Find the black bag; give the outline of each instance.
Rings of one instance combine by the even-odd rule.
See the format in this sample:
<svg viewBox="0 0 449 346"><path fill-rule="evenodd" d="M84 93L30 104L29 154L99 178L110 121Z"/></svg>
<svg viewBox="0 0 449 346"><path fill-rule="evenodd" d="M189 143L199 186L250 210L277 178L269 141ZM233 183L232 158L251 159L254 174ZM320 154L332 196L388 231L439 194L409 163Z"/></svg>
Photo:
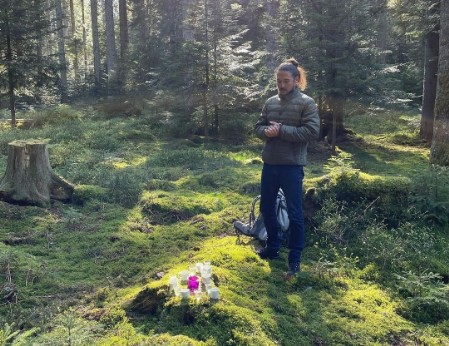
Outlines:
<svg viewBox="0 0 449 346"><path fill-rule="evenodd" d="M260 194L252 201L249 217L249 222L245 223L240 221L236 221L233 223L236 233L239 238L241 234L253 237L264 243L267 239L267 232L264 223L262 214L258 214L257 219L255 215L256 206L260 200ZM280 238L283 239L285 234L289 227L289 221L286 202L285 197L282 190L279 190L277 197L276 204L276 212L278 221L280 225Z"/></svg>

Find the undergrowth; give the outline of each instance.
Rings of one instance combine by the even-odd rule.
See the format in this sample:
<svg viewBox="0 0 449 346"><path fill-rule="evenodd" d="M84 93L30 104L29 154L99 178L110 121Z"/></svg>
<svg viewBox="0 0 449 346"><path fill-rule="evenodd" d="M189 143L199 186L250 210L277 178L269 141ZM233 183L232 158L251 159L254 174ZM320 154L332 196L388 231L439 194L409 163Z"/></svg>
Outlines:
<svg viewBox="0 0 449 346"><path fill-rule="evenodd" d="M236 237L232 224L235 219L247 219L251 201L258 194L261 166L259 142L251 138L246 145L197 137L185 139L170 138L160 125L172 117L156 113L149 103L130 101L119 106L100 104L97 109L75 110L66 105L35 115L36 126L26 129L1 129L0 168L5 171L8 142L18 139L41 138L49 142L50 162L55 172L77 185L71 204L53 203L49 209L0 203L0 288L0 345L392 345L449 345L449 268L448 204L447 169L427 164L427 151L417 138L416 115L393 112L353 114L346 123L360 136L339 145L337 157L314 154L306 169L305 211L307 227L307 246L303 255L302 272L290 282L284 280L288 250L281 250L281 260L263 261L254 252L261 245L248 237ZM195 263L211 261L214 284L220 289L221 299L213 302L206 297L184 301L170 294L167 280Z"/></svg>

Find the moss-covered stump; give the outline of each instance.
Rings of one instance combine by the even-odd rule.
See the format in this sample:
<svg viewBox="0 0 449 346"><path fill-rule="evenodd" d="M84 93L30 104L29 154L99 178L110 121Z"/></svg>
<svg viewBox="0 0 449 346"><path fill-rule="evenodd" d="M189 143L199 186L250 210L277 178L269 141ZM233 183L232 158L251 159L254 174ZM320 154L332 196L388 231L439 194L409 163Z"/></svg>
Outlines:
<svg viewBox="0 0 449 346"><path fill-rule="evenodd" d="M30 140L26 141L14 141L8 144L8 154L6 171L3 177L0 181L0 198L10 203L27 204L45 207L49 206L51 199L67 202L71 199L74 189L73 185L54 173L50 165L47 146L44 142L36 140Z"/></svg>

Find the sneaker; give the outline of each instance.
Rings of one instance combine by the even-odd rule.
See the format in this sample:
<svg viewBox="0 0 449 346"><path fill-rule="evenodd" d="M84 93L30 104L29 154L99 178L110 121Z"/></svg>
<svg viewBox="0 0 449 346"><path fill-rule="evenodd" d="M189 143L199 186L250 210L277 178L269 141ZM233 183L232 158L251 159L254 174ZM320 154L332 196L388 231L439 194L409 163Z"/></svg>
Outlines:
<svg viewBox="0 0 449 346"><path fill-rule="evenodd" d="M276 251L272 249L266 248L265 248L258 252L259 257L262 259L277 259L281 256L279 256L279 251Z"/></svg>
<svg viewBox="0 0 449 346"><path fill-rule="evenodd" d="M293 277L300 272L300 263L289 263L289 268L286 274L285 274L287 279L289 279Z"/></svg>

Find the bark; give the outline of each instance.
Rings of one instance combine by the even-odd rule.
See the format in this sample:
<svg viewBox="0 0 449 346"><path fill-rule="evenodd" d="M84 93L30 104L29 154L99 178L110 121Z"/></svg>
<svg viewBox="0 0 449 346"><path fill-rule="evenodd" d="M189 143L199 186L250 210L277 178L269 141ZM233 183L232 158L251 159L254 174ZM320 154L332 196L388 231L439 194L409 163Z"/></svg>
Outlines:
<svg viewBox="0 0 449 346"><path fill-rule="evenodd" d="M430 144L432 140L434 121L434 112L436 96L437 84L438 61L439 41L439 36L438 32L432 31L427 34L425 38L425 53L424 70L423 91L422 112L420 130L420 137Z"/></svg>
<svg viewBox="0 0 449 346"><path fill-rule="evenodd" d="M377 59L378 63L382 64L386 64L386 53L389 41L389 37L391 30L389 23L388 14L386 7L384 7L378 12L377 31L377 40L376 44L379 51L378 57Z"/></svg>
<svg viewBox="0 0 449 346"><path fill-rule="evenodd" d="M58 33L58 55L60 67L60 84L61 102L63 103L67 102L67 65L65 51L65 43L63 25L63 13L61 0L55 0L55 8L57 25Z"/></svg>
<svg viewBox="0 0 449 346"><path fill-rule="evenodd" d="M11 36L10 27L8 19L6 19L6 39L7 43L6 52L6 59L8 63L8 91L10 108L11 118L11 123L12 127L16 127L16 110L15 103L16 105L15 98L15 84L13 70L12 45L11 47Z"/></svg>
<svg viewBox="0 0 449 346"><path fill-rule="evenodd" d="M111 84L114 79L116 70L116 54L115 33L114 24L113 9L113 5L112 0L105 0L105 15L106 37L106 48L107 64L108 90L111 86Z"/></svg>
<svg viewBox="0 0 449 346"><path fill-rule="evenodd" d="M69 3L70 10L71 26L71 32L72 36L74 36L76 32L76 25L74 9L74 5L73 0L70 0Z"/></svg>
<svg viewBox="0 0 449 346"><path fill-rule="evenodd" d="M204 72L205 76L204 85L202 93L203 103L203 111L204 133L207 138L209 135L209 125L208 100L208 95L210 80L209 73L210 69L209 62L209 46L208 9L208 1L204 0L204 9L205 21L204 25L205 31L205 55Z"/></svg>
<svg viewBox="0 0 449 346"><path fill-rule="evenodd" d="M83 43L84 63L84 77L86 77L88 69L87 49L87 34L85 16L85 7L84 0L81 0L82 14L82 25L83 39Z"/></svg>
<svg viewBox="0 0 449 346"><path fill-rule="evenodd" d="M126 59L127 55L129 42L128 25L127 7L126 0L119 0L119 10L120 32L120 54L122 61Z"/></svg>
<svg viewBox="0 0 449 346"><path fill-rule="evenodd" d="M346 95L342 85L342 72L339 66L344 60L344 51L346 44L346 36L347 18L344 11L344 1L335 1L328 4L328 12L336 14L325 30L326 40L331 43L327 45L326 50L327 65L325 73L328 89L325 96L326 104L332 116L332 131L328 132L327 136L332 145L333 152L335 152L335 144L338 139L346 134L346 130L344 127L344 108Z"/></svg>
<svg viewBox="0 0 449 346"><path fill-rule="evenodd" d="M194 6L194 2L191 0L182 0L179 12L173 18L171 22L171 35L172 39L176 42L191 41L195 41L194 30L192 25L188 24L186 20L189 16L190 7Z"/></svg>
<svg viewBox="0 0 449 346"><path fill-rule="evenodd" d="M441 24L439 47L438 78L438 83L435 110L435 116L434 131L431 149L430 161L432 163L444 166L449 166L449 1L442 1L441 5L440 26Z"/></svg>
<svg viewBox="0 0 449 346"><path fill-rule="evenodd" d="M46 144L40 141L15 141L8 144L8 154L6 171L3 177L0 181L0 198L6 201L14 203L36 205L43 207L49 206L51 199L63 201L70 201L74 190L74 186L57 175L53 172L49 161L48 152Z"/></svg>
<svg viewBox="0 0 449 346"><path fill-rule="evenodd" d="M279 45L278 40L279 34L277 31L277 25L268 25L266 29L266 50L268 54L267 65L270 70L274 70L277 66L279 62L276 55L279 50ZM276 23L278 22L279 12L279 1L266 0L266 4L267 13L269 17L269 22Z"/></svg>
<svg viewBox="0 0 449 346"><path fill-rule="evenodd" d="M71 31L71 35L74 47L73 67L75 80L76 84L78 84L79 78L79 68L78 47L78 43L79 43L76 37L76 24L75 15L74 4L73 0L70 0L69 4L70 12L70 21L71 23L70 27Z"/></svg>
<svg viewBox="0 0 449 346"><path fill-rule="evenodd" d="M214 121L213 130L215 135L218 135L220 130L220 118L219 113L218 94L217 96L218 90L217 91L218 85L218 78L217 73L218 75L217 68L218 62L217 45L215 41L214 43L213 54L213 67L212 71L213 77L213 101L212 99L213 104L214 116L213 115Z"/></svg>
<svg viewBox="0 0 449 346"><path fill-rule="evenodd" d="M326 96L326 103L330 110L325 113L320 115L321 117L321 136L327 138L328 143L332 146L332 151L334 155L336 152L336 145L337 141L346 138L347 131L344 125L344 110L345 100L342 96L336 95L331 96Z"/></svg>
<svg viewBox="0 0 449 346"><path fill-rule="evenodd" d="M118 72L118 83L122 91L127 84L128 66L128 55L129 40L128 23L127 4L127 0L119 0L119 20L120 42L120 58Z"/></svg>
<svg viewBox="0 0 449 346"><path fill-rule="evenodd" d="M134 22L136 27L138 31L138 40L140 46L145 45L149 40L149 36L148 19L146 15L146 8L144 0L133 0L134 4L134 17L135 15Z"/></svg>
<svg viewBox="0 0 449 346"><path fill-rule="evenodd" d="M95 87L97 91L100 89L100 73L101 69L100 64L100 45L99 40L98 17L98 0L91 0L91 11L92 33L93 52L94 62L94 79Z"/></svg>
<svg viewBox="0 0 449 346"><path fill-rule="evenodd" d="M43 29L39 27L36 31L36 35L38 43L36 47L37 68L37 72L39 76L43 75L44 71L44 52L45 42L47 38L44 36ZM39 14L42 9L42 5L41 1L36 0L33 2L34 8L32 10ZM39 102L43 101L40 97L43 85L41 83L37 83L35 87L37 91L36 99Z"/></svg>

